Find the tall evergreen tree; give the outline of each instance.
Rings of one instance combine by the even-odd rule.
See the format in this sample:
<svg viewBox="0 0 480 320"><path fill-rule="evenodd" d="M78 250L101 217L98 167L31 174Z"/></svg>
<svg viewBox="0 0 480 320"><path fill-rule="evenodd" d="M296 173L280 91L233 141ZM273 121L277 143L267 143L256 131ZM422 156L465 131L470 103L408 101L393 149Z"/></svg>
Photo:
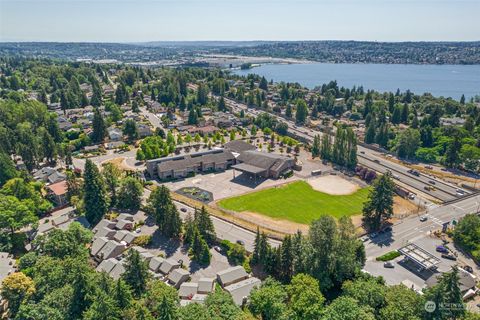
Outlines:
<svg viewBox="0 0 480 320"><path fill-rule="evenodd" d="M181 232L182 224L179 214L175 206L172 201L169 190L163 185L162 186L155 188L152 192L148 200L147 200L149 213L153 216L159 229L162 233L168 237L175 237L179 236Z"/></svg>
<svg viewBox="0 0 480 320"><path fill-rule="evenodd" d="M316 158L316 157L320 156L320 147L321 149L320 142L320 137L319 135L315 135L314 140L312 146L311 152L312 154L312 158Z"/></svg>
<svg viewBox="0 0 480 320"><path fill-rule="evenodd" d="M134 249L129 249L124 265L125 271L120 278L131 288L133 294L137 297L140 297L145 291L147 286L147 282L150 277L147 264L141 257L138 251Z"/></svg>
<svg viewBox="0 0 480 320"><path fill-rule="evenodd" d="M96 165L89 159L87 159L85 164L84 181L84 196L85 216L91 225L96 225L101 220L108 210L109 203L105 187L105 183Z"/></svg>
<svg viewBox="0 0 480 320"><path fill-rule="evenodd" d="M209 214L204 205L202 207L199 211L195 211L195 222L202 236L207 242L212 243L215 241L216 237L214 226Z"/></svg>
<svg viewBox="0 0 480 320"><path fill-rule="evenodd" d="M92 133L92 140L96 143L103 141L106 135L106 126L104 122L104 120L98 108L95 108L94 113L94 115L92 123L93 132Z"/></svg>
<svg viewBox="0 0 480 320"><path fill-rule="evenodd" d="M390 218L393 214L393 200L395 189L395 185L391 178L391 174L387 173L377 178L373 185L373 189L369 193L367 202L365 202L363 209L363 220L366 226L373 230L377 230L381 227L383 220Z"/></svg>
<svg viewBox="0 0 480 320"><path fill-rule="evenodd" d="M322 143L321 148L320 157L325 160L331 160L332 152L331 139L329 134L328 133L324 133L322 139Z"/></svg>

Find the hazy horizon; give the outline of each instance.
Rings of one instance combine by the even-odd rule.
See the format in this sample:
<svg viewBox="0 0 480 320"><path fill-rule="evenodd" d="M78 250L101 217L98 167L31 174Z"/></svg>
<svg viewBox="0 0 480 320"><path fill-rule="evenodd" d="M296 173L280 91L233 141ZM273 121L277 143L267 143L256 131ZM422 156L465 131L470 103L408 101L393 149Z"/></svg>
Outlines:
<svg viewBox="0 0 480 320"><path fill-rule="evenodd" d="M0 0L0 42L93 42L126 43L202 41L349 41L410 42L460 42L480 41L480 20L477 15L480 10L480 1L474 0L305 0L290 1L284 0L208 0L202 1L190 0L23 0Z"/></svg>

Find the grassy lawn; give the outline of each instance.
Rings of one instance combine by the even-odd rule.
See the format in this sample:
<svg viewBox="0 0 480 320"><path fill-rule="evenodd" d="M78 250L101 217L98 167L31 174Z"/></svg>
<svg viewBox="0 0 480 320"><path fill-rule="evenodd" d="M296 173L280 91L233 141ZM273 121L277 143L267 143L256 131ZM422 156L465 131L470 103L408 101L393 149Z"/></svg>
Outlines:
<svg viewBox="0 0 480 320"><path fill-rule="evenodd" d="M331 195L314 190L306 181L298 181L283 186L271 188L240 196L224 199L219 202L219 205L225 209L239 212L246 211L258 213L274 218L288 220L299 223L308 224L313 220L317 219L321 214L329 214L337 218L361 214L363 205L367 198L368 192L368 188L363 188L352 194L348 195Z"/></svg>

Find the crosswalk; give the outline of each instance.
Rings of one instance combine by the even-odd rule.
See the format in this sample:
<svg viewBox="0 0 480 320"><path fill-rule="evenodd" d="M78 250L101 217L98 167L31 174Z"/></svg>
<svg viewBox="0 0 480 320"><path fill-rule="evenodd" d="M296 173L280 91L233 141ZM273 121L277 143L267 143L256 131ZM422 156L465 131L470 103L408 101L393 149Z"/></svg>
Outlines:
<svg viewBox="0 0 480 320"><path fill-rule="evenodd" d="M432 215L427 213L426 215L425 213L426 218L427 216L429 220L432 221L437 224L441 226L443 225L443 223L445 222L440 219Z"/></svg>

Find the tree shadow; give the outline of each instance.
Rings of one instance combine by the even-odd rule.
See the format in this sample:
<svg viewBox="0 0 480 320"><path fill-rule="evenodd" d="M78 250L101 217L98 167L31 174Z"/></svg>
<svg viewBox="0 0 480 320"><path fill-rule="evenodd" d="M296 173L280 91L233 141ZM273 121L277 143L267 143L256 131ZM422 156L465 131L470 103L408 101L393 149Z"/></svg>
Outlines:
<svg viewBox="0 0 480 320"><path fill-rule="evenodd" d="M150 245L150 247L155 248L157 248L165 252L167 258L173 255L178 249L182 244L181 240L179 239L170 239L161 234L161 232L157 229L152 235L152 241Z"/></svg>

